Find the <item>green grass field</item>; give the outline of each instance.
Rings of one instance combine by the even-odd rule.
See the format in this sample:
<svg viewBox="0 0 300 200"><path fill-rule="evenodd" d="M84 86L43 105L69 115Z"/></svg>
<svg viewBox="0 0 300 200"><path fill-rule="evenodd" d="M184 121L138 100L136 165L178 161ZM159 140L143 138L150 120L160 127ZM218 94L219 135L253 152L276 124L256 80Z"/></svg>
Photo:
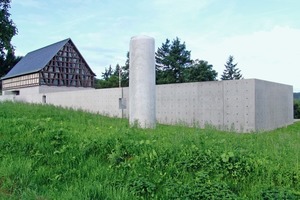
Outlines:
<svg viewBox="0 0 300 200"><path fill-rule="evenodd" d="M300 123L269 132L261 133L243 134L223 132L210 128L203 129L178 126L158 125L154 131L128 127L128 120L111 118L88 113L47 106L6 102L0 104L0 199L141 199L300 199Z"/></svg>

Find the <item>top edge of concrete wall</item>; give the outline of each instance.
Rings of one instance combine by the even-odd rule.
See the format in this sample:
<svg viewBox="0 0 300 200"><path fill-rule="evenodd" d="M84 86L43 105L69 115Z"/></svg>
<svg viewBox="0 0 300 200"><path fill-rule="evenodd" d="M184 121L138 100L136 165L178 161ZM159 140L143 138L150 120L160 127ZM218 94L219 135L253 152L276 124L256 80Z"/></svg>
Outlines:
<svg viewBox="0 0 300 200"><path fill-rule="evenodd" d="M270 83L275 84L284 85L288 86L293 87L293 85L289 85L289 84L282 83L271 81L260 79L253 78L253 80L258 81ZM246 78L245 80L247 80ZM249 78L248 80L250 80Z"/></svg>
<svg viewBox="0 0 300 200"><path fill-rule="evenodd" d="M285 83L281 83L273 81L264 80L262 79L253 78L249 79L241 79L244 80L252 80L265 82L270 83L284 85L293 87L294 86Z"/></svg>
<svg viewBox="0 0 300 200"><path fill-rule="evenodd" d="M288 85L288 84L281 83L270 81L254 78L248 78L250 79L246 79L232 80L225 80L209 81L193 82L176 83L160 84L158 85L165 85L182 84L199 84L197 83L204 84L219 83L226 82L233 82L250 81L259 81L271 83L276 84L284 85L293 87L292 85Z"/></svg>
<svg viewBox="0 0 300 200"><path fill-rule="evenodd" d="M158 86L170 85L181 84L205 84L218 83L230 81L249 81L253 80L256 81L260 81L272 83L276 84L285 85L292 87L293 87L292 85L281 83L270 81L259 79L254 78L250 78L248 79L230 80L223 80L211 81L193 82L177 83L159 84L160 85L156 84ZM71 89L72 92L82 90L94 89L96 88L73 88L73 91L71 87L64 87L67 89ZM65 89L60 91L59 90L55 90L52 92L69 92ZM97 90L102 89L100 90L108 89L106 90L113 89L117 89L115 88L98 88L100 89L96 89ZM36 86L39 87L49 87L53 88L53 86ZM19 90L17 89L13 89L9 90L5 90L8 91ZM126 87L121 87L124 88L128 88ZM21 88L19 89L23 89L25 88ZM138 35L137 37L139 37ZM147 37L146 35L145 37ZM58 88L60 88L59 86Z"/></svg>
<svg viewBox="0 0 300 200"><path fill-rule="evenodd" d="M137 35L132 37L131 36L131 40L145 39L150 40L154 40L154 38L149 36L143 35Z"/></svg>

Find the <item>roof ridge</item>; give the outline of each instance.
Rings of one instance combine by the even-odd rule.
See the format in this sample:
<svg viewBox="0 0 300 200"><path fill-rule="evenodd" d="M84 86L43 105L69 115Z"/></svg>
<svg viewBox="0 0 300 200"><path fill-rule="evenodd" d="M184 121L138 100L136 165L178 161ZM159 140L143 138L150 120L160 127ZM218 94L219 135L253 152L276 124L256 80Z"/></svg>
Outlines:
<svg viewBox="0 0 300 200"><path fill-rule="evenodd" d="M63 46L67 44L67 42L72 41L70 38L68 38L52 44L51 44L28 53L9 71L5 76L1 78L2 80L13 77L21 75L27 73L31 73L39 71L42 68L48 63Z"/></svg>
<svg viewBox="0 0 300 200"><path fill-rule="evenodd" d="M67 41L65 43L70 40L71 40L71 38L67 38L67 39L62 40L54 43L40 48L27 53L28 54L38 51L39 51L43 49L47 48L51 46L53 46L59 43L61 43L65 41Z"/></svg>

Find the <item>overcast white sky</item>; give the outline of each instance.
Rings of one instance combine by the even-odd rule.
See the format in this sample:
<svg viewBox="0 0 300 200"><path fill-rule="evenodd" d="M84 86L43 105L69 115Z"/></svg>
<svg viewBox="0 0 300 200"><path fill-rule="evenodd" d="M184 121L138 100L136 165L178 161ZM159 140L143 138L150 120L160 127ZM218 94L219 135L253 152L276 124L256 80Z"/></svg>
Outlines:
<svg viewBox="0 0 300 200"><path fill-rule="evenodd" d="M199 59L208 61L218 73L220 77L224 69L224 65L229 55L233 55L244 78L255 78L292 85L295 91L300 92L300 0L294 0L125 0L53 0L49 1L35 0L12 0L10 14L19 31L18 35L14 37L12 42L16 49L16 53L23 56L27 53L34 50L67 38L71 38L99 79L103 70L111 64L113 68L117 63L124 66L131 36L139 35L147 35L155 38L156 44L156 50L167 38L172 40L177 37L186 44L186 48L191 51L192 59Z"/></svg>

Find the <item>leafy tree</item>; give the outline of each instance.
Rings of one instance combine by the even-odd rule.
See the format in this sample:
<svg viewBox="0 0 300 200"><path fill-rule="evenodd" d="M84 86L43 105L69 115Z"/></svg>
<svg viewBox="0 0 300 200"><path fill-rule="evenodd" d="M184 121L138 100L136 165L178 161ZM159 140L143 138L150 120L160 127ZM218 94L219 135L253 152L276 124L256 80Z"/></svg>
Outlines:
<svg viewBox="0 0 300 200"><path fill-rule="evenodd" d="M294 118L296 119L300 119L300 100L296 99L294 99Z"/></svg>
<svg viewBox="0 0 300 200"><path fill-rule="evenodd" d="M119 75L121 68L119 64L117 64L114 71L113 72L114 77L115 76L119 76Z"/></svg>
<svg viewBox="0 0 300 200"><path fill-rule="evenodd" d="M23 57L19 56L16 57L12 51L9 51L6 56L5 58L1 57L0 58L0 67L1 65L0 71L0 75L1 75L0 77L4 75L8 73L10 69L18 63L22 58Z"/></svg>
<svg viewBox="0 0 300 200"><path fill-rule="evenodd" d="M116 69L112 69L112 68L110 65L108 69L106 67L104 73L102 73L101 79L96 79L95 84L95 88L106 88L119 87L119 77L121 74L121 87L128 87L129 85L129 52L127 52L127 59L124 66L121 67L118 63L115 68Z"/></svg>
<svg viewBox="0 0 300 200"><path fill-rule="evenodd" d="M9 20L10 14L8 11L10 7L10 0L0 0L0 28L1 32L0 37L0 52L1 56L4 56L5 55L5 51L11 51L14 49L11 43L11 40L13 36L17 34L17 29L14 23L10 18Z"/></svg>
<svg viewBox="0 0 300 200"><path fill-rule="evenodd" d="M11 42L12 37L17 34L17 29L14 23L10 18L9 20L10 14L8 11L10 7L10 0L0 0L0 61L1 63L0 68L1 66L0 73L0 77L6 74L10 69L13 65L13 63L19 61L14 61L14 53L14 48Z"/></svg>
<svg viewBox="0 0 300 200"><path fill-rule="evenodd" d="M187 51L186 48L185 43L181 44L180 40L177 38L172 41L171 43L169 39L166 39L166 42L162 44L162 47L158 49L155 55L156 61L156 84L175 83L189 82L204 81L212 81L217 80L217 71L213 70L213 66L206 61L201 60L197 60L193 61L190 57L190 51ZM129 52L127 52L127 59L124 66L120 67L118 64L114 70L110 67L102 73L102 79L96 81L96 88L118 87L119 77L119 71L121 67L121 87L129 87Z"/></svg>
<svg viewBox="0 0 300 200"><path fill-rule="evenodd" d="M193 63L190 67L186 68L185 73L185 82L189 82L206 81L213 81L217 80L217 75L218 73L214 70L213 69L213 65L208 64L208 62L203 60L198 60L193 61Z"/></svg>
<svg viewBox="0 0 300 200"><path fill-rule="evenodd" d="M127 52L127 59L124 66L121 67L121 86L124 87L128 87L129 85L129 52Z"/></svg>
<svg viewBox="0 0 300 200"><path fill-rule="evenodd" d="M242 74L240 72L242 71L240 70L236 67L238 63L234 64L233 65L234 57L230 55L227 62L226 62L225 66L225 70L224 70L222 75L221 78L223 80L235 80L242 79Z"/></svg>
<svg viewBox="0 0 300 200"><path fill-rule="evenodd" d="M106 81L110 78L113 73L113 71L111 65L110 65L108 69L106 68L105 67L105 71L103 74L102 72L102 76L103 80L107 80Z"/></svg>
<svg viewBox="0 0 300 200"><path fill-rule="evenodd" d="M0 77L1 77L8 73L12 67L16 65L22 58L23 57L19 56L16 57L12 51L9 51L6 56L5 58L1 56L0 57ZM2 80L0 80L0 91L2 87Z"/></svg>
<svg viewBox="0 0 300 200"><path fill-rule="evenodd" d="M94 86L96 89L100 89L101 88L100 83L101 79L97 78L95 78L94 81Z"/></svg>
<svg viewBox="0 0 300 200"><path fill-rule="evenodd" d="M191 58L190 57L190 51L188 51L187 52L185 43L181 43L179 37L175 38L171 43L169 39L166 39L166 42L162 44L162 45L157 51L155 56L156 60L156 81L158 84L173 83L180 83L184 82L184 72L185 68L189 66L192 62Z"/></svg>
<svg viewBox="0 0 300 200"><path fill-rule="evenodd" d="M119 75L120 67L118 63L113 71L113 69L110 65L108 69L106 68L105 67L105 71L106 72L102 73L102 79L97 79L96 82L95 87L98 88L108 88L119 87Z"/></svg>

